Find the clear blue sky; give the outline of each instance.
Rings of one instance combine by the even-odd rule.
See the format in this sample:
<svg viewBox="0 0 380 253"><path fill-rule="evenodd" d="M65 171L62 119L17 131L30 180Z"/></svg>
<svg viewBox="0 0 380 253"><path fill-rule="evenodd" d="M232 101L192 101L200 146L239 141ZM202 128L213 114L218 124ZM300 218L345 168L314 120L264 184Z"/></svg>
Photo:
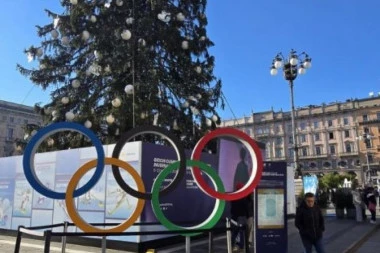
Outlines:
<svg viewBox="0 0 380 253"><path fill-rule="evenodd" d="M299 52L306 51L312 58L312 67L306 75L298 77L295 83L295 106L302 106L324 102L343 101L349 98L367 98L369 91L380 92L380 14L380 0L359 1L353 0L208 0L207 14L209 19L208 34L215 44L211 51L216 58L216 67L215 74L222 79L224 92L237 118L248 114L252 111L279 110L289 110L290 106L288 86L281 74L274 77L270 76L269 70L273 57L279 52L286 54L293 48ZM31 82L16 71L16 63L28 64L23 49L39 41L35 28L36 24L42 25L50 21L44 13L43 8L59 10L59 0L13 0L3 1L0 11L0 99L31 105L49 100L49 93L41 91L39 87L32 88ZM228 107L219 113L225 119L233 117Z"/></svg>

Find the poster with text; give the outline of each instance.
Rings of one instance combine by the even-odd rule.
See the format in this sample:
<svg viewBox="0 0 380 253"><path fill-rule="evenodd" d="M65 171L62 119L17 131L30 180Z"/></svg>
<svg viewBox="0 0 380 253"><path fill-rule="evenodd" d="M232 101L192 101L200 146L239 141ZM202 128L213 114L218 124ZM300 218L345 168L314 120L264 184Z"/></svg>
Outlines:
<svg viewBox="0 0 380 253"><path fill-rule="evenodd" d="M42 164L36 164L35 167L36 174L43 186L49 189L54 189L55 175L55 163L44 163ZM53 199L47 197L34 190L33 199L33 208L36 209L53 209Z"/></svg>
<svg viewBox="0 0 380 253"><path fill-rule="evenodd" d="M284 228L284 189L258 189L258 207L259 205L258 212L258 229L265 229Z"/></svg>
<svg viewBox="0 0 380 253"><path fill-rule="evenodd" d="M33 190L28 181L25 179L23 174L21 175L16 175L15 188L14 195L13 216L24 217L29 217L31 216L32 204L32 196Z"/></svg>
<svg viewBox="0 0 380 253"><path fill-rule="evenodd" d="M7 178L0 178L0 228L5 229L10 229L11 227L12 209L13 205L14 189L14 177L13 179Z"/></svg>

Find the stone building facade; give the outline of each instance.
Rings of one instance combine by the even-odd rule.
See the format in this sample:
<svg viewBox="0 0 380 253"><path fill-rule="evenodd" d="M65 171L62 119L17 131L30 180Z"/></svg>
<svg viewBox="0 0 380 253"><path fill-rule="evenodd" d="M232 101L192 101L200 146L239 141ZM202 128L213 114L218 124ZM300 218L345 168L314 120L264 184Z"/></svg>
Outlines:
<svg viewBox="0 0 380 253"><path fill-rule="evenodd" d="M0 157L11 156L17 154L16 149L15 140L24 138L24 127L28 124L33 124L40 125L42 121L41 117L33 111L35 110L31 107L6 101L0 100Z"/></svg>
<svg viewBox="0 0 380 253"><path fill-rule="evenodd" d="M296 134L299 158L299 163L303 173L317 174L329 172L344 172L355 173L360 183L369 180L377 185L380 177L380 97L371 97L363 99L350 99L344 102L337 102L319 105L312 105L297 108L295 112ZM291 113L280 111L276 112L272 111L253 113L249 116L238 119L222 121L221 127L228 126L241 129L258 141L265 143L266 147L266 160L273 161L286 160L289 164L293 163L293 144L291 118Z"/></svg>

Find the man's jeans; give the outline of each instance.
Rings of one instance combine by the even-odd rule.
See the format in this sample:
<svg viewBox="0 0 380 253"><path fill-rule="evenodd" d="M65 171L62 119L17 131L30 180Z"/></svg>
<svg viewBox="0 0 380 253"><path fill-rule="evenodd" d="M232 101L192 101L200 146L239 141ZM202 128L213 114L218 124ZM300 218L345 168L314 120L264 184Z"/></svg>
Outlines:
<svg viewBox="0 0 380 253"><path fill-rule="evenodd" d="M314 246L316 250L317 253L325 253L325 251L322 238L321 238L314 242L307 238L301 237L302 241L303 244L305 249L305 253L312 253L312 246Z"/></svg>

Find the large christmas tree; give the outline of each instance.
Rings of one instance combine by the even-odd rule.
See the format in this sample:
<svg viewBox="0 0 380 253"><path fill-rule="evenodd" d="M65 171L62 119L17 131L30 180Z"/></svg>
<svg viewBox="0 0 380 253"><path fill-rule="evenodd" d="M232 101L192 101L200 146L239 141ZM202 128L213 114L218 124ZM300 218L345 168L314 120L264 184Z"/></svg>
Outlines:
<svg viewBox="0 0 380 253"><path fill-rule="evenodd" d="M45 89L52 85L51 102L45 105L36 105L36 109L43 115L45 124L62 121L73 121L81 123L95 131L105 144L115 142L119 134L136 126L156 124L175 132L187 147L191 147L201 136L204 132L215 126L220 120L216 110L220 106L224 106L221 96L221 82L213 74L215 58L208 53L208 48L213 45L206 32L207 19L205 13L207 0L62 0L63 13L59 14L46 10L47 14L52 18L52 22L44 26L37 26L38 36L42 38L41 44L33 46L25 50L29 58L39 62L38 68L27 68L18 64L19 71L34 83ZM87 145L82 137L73 134L67 138L49 143L58 145L75 147Z"/></svg>

